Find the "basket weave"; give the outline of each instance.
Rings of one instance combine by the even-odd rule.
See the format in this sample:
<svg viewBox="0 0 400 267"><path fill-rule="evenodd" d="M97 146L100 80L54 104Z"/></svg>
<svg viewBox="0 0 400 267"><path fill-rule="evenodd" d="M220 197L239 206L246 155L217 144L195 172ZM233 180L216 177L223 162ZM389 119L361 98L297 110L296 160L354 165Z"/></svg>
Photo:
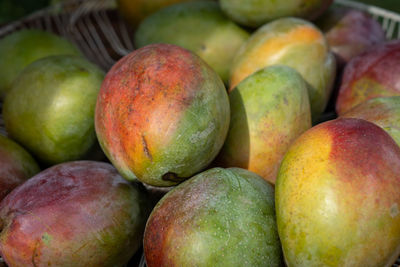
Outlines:
<svg viewBox="0 0 400 267"><path fill-rule="evenodd" d="M114 0L71 0L50 7L37 12L23 19L4 26L0 28L0 39L13 32L26 28L31 28L40 29L58 34L77 45L89 60L96 64L106 71L117 61L122 57L134 50L133 39L133 32L121 18L115 8L115 4ZM381 24L386 34L388 40L400 39L400 15L396 13L380 8L348 0L335 0L336 4L362 10L368 13ZM146 266L143 254L140 250L131 261L128 266L135 266L144 267ZM0 133L6 135L3 121L0 114ZM393 266L394 267L400 267L400 257Z"/></svg>

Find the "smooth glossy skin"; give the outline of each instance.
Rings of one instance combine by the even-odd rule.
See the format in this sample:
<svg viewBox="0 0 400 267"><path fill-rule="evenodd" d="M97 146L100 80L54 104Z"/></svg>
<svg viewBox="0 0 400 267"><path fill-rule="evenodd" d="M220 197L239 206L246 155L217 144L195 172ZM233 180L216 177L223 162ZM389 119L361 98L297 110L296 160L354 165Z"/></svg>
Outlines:
<svg viewBox="0 0 400 267"><path fill-rule="evenodd" d="M337 57L339 62L344 65L353 58L371 48L373 46L385 42L385 33L381 25L367 13L357 9L343 7L333 6L316 23L321 28L325 34L330 47Z"/></svg>
<svg viewBox="0 0 400 267"><path fill-rule="evenodd" d="M282 245L287 266L311 267L324 266L392 266L400 252L400 182L400 148L386 132L374 124L360 119L340 118L317 125L309 130L296 140L287 152L280 168L275 190L278 231Z"/></svg>
<svg viewBox="0 0 400 267"><path fill-rule="evenodd" d="M226 169L214 168L197 175L181 184L165 195L154 209L146 225L144 241L144 251L148 267L179 266L207 266L212 267L229 266L282 266L281 249L276 228L276 223L274 207L274 191L273 187L256 174L239 168L232 168Z"/></svg>
<svg viewBox="0 0 400 267"><path fill-rule="evenodd" d="M141 23L135 33L135 43L137 47L142 47L154 43L165 43L174 44L190 50L197 54L217 72L225 83L228 84L229 78L229 72L235 55L241 46L246 42L249 37L249 33L235 24L224 15L215 1L200 1L196 2L182 3L165 8L150 16Z"/></svg>
<svg viewBox="0 0 400 267"><path fill-rule="evenodd" d="M282 158L289 146L298 136L311 127L311 113L306 82L294 69L286 66L270 66L251 75L244 80L230 93L231 115L230 129L223 148L217 158L216 165L226 167L241 167L256 173L271 183L275 183L278 170Z"/></svg>
<svg viewBox="0 0 400 267"><path fill-rule="evenodd" d="M357 118L366 120L374 123L379 126L387 132L396 142L400 147L400 96L394 96L392 97L382 97L374 98L364 102L345 113L341 117L353 118Z"/></svg>
<svg viewBox="0 0 400 267"><path fill-rule="evenodd" d="M30 178L39 172L40 170L39 166L29 153L21 146L10 139L0 134L0 200L4 198L10 191Z"/></svg>
<svg viewBox="0 0 400 267"><path fill-rule="evenodd" d="M97 101L95 122L97 135L100 143L107 156L125 178L129 180L138 179L143 182L155 186L171 186L183 181L204 168L213 160L221 148L228 132L230 115L229 100L223 83L219 76L202 60L190 51L174 45L160 44L146 46L137 50L123 58L109 71L104 81Z"/></svg>
<svg viewBox="0 0 400 267"><path fill-rule="evenodd" d="M50 165L67 161L83 159L96 143L96 137L94 127L94 111L98 93L100 89L104 74L98 67L80 57L72 56L53 56L36 61L27 67L18 78L4 102L3 115L6 129L10 136L25 147L40 161L46 165Z"/></svg>
<svg viewBox="0 0 400 267"><path fill-rule="evenodd" d="M13 33L0 40L0 99L4 99L5 95L11 90L13 82L23 69L31 63L37 60L48 56L57 55L73 55L80 56L81 52L71 43L67 40L61 37L51 33L32 29L25 29Z"/></svg>
<svg viewBox="0 0 400 267"><path fill-rule="evenodd" d="M286 0L282 1L272 0L220 0L220 4L223 11L234 21L240 24L251 27L256 28L266 23L279 18L292 16L299 17L309 20L315 19L320 15L332 4L333 0Z"/></svg>
<svg viewBox="0 0 400 267"><path fill-rule="evenodd" d="M2 225L2 230L0 234L0 251L8 266L13 267L30 266L85 267L89 266L98 267L124 266L140 246L147 215L146 197L136 185L129 184L110 164L90 161L80 161L61 164L48 169L35 176L9 194L0 205L0 217Z"/></svg>
<svg viewBox="0 0 400 267"><path fill-rule="evenodd" d="M352 108L363 102L372 98L391 96L400 96L400 77L398 74L400 71L400 41L392 41L381 45L378 45L350 61L346 66L344 70L344 74L336 103L336 111L340 116Z"/></svg>
<svg viewBox="0 0 400 267"><path fill-rule="evenodd" d="M309 94L313 120L316 120L326 107L332 88L336 70L335 58L330 51L325 38L321 31L308 21L296 18L283 18L264 25L255 32L253 34L245 45L241 47L234 61L231 71L230 90L237 86L240 82L253 73L268 66L279 64L286 65L295 69L299 72L309 85Z"/></svg>

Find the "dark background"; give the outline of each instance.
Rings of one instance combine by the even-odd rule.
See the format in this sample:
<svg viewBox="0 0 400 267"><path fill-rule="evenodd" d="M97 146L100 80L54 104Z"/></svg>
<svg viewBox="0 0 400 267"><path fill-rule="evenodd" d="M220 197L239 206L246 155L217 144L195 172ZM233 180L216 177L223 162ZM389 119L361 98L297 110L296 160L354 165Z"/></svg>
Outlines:
<svg viewBox="0 0 400 267"><path fill-rule="evenodd" d="M66 0L0 0L0 24L4 24L6 23L27 15L37 10L58 2L64 1ZM374 5L400 13L400 0L357 0L355 1L363 2L367 4Z"/></svg>

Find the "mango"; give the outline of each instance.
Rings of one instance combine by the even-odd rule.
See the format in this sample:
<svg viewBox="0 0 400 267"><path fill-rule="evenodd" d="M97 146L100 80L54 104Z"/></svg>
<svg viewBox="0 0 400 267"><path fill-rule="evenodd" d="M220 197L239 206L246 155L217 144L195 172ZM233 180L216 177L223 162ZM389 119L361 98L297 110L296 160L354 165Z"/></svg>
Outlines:
<svg viewBox="0 0 400 267"><path fill-rule="evenodd" d="M179 3L184 2L201 1L199 0L150 0L152 1L146 0L116 0L118 10L125 19L129 22L132 27L136 27L140 22L148 16L157 11L168 6Z"/></svg>
<svg viewBox="0 0 400 267"><path fill-rule="evenodd" d="M330 47L337 57L337 61L343 66L353 58L359 55L374 46L386 42L385 33L378 21L373 18L368 13L358 9L336 6L332 6L316 23L322 30L325 34Z"/></svg>
<svg viewBox="0 0 400 267"><path fill-rule="evenodd" d="M278 230L287 266L309 267L320 266L368 266L372 267L392 265L400 254L400 168L400 148L384 130L372 123L364 120L351 118L340 118L317 125L306 132L291 145L282 162L275 188L276 208Z"/></svg>
<svg viewBox="0 0 400 267"><path fill-rule="evenodd" d="M0 40L0 99L4 100L6 94L11 90L12 84L22 70L31 63L39 59L53 55L74 55L81 56L81 52L71 43L67 40L63 38L51 33L33 29L24 29L8 35Z"/></svg>
<svg viewBox="0 0 400 267"><path fill-rule="evenodd" d="M400 96L400 77L398 74L400 71L400 41L397 40L378 45L353 59L346 65L336 104L336 112L340 115L361 103L372 98L390 96Z"/></svg>
<svg viewBox="0 0 400 267"><path fill-rule="evenodd" d="M249 37L249 33L241 28L224 16L217 3L213 1L200 1L177 4L159 11L145 19L139 26L135 34L135 41L136 47L142 47L154 43L165 43L174 44L185 48L197 54L217 72L225 83L228 84L229 76L229 72L235 55L239 49Z"/></svg>
<svg viewBox="0 0 400 267"><path fill-rule="evenodd" d="M305 131L311 127L311 114L307 86L302 77L292 68L285 66L270 66L251 75L244 80L230 93L231 121L227 139L216 161L218 166L244 168L256 173L271 183L275 183L278 170L282 158L292 141Z"/></svg>
<svg viewBox="0 0 400 267"><path fill-rule="evenodd" d="M9 267L34 266L81 267L92 266L124 266L140 246L145 224L148 214L146 194L138 185L130 184L120 176L110 164L91 161L76 161L56 165L36 175L10 193L0 204L0 220L2 228L0 235L0 252Z"/></svg>
<svg viewBox="0 0 400 267"><path fill-rule="evenodd" d="M383 129L395 140L398 145L400 145L400 96L395 96L391 97L380 97L371 99L364 102L345 113L340 117L349 118L354 118L363 119L374 123L379 126Z"/></svg>
<svg viewBox="0 0 400 267"><path fill-rule="evenodd" d="M279 18L294 16L295 17L300 17L309 20L315 19L319 16L332 4L333 0L286 0L282 1L270 0L220 0L220 4L223 11L234 21L240 24L251 27L256 28L266 23Z"/></svg>
<svg viewBox="0 0 400 267"><path fill-rule="evenodd" d="M30 178L39 172L40 168L34 158L21 146L10 139L0 134L0 200L4 198L10 191Z"/></svg>
<svg viewBox="0 0 400 267"><path fill-rule="evenodd" d="M240 49L234 60L231 71L230 90L237 86L240 82L253 73L268 66L280 64L289 66L297 70L308 83L308 87L313 120L318 119L319 115L324 111L330 96L336 72L336 67L334 55L330 51L323 33L311 23L301 19L295 18L282 18L274 21L263 26L253 33L250 38Z"/></svg>
<svg viewBox="0 0 400 267"><path fill-rule="evenodd" d="M126 179L133 180L137 179L150 185L163 187L175 185L190 177L203 169L215 158L222 146L228 132L230 116L229 99L223 83L218 74L207 65L203 60L193 53L178 46L166 44L155 44L143 47L129 54L116 63L107 74L101 88L97 102L95 116L95 126L100 145L107 156L113 164Z"/></svg>
<svg viewBox="0 0 400 267"><path fill-rule="evenodd" d="M144 240L144 252L148 267L179 266L189 267L194 266L198 267L207 266L214 267L227 266L282 266L281 249L277 232L274 205L274 191L273 187L257 175L244 169L234 168L225 169L219 168L213 168L197 175L174 188L161 199L153 210L146 225Z"/></svg>
<svg viewBox="0 0 400 267"><path fill-rule="evenodd" d="M41 162L45 165L50 165L84 158L96 144L96 136L94 128L94 112L98 93L105 73L96 66L82 58L75 56L64 55L46 57L31 64L19 75L11 90L4 100L3 113L5 127L11 138L15 140L26 148Z"/></svg>

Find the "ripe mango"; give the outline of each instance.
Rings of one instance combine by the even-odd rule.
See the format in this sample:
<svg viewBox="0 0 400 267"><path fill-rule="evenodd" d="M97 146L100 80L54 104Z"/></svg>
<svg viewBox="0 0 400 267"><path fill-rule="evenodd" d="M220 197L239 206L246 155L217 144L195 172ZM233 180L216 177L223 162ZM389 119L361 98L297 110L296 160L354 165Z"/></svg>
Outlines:
<svg viewBox="0 0 400 267"><path fill-rule="evenodd" d="M189 267L252 266L278 267L282 266L281 249L276 227L274 204L274 191L273 187L257 175L244 169L234 168L225 169L219 168L214 168L197 175L177 186L160 200L152 212L146 225L144 240L144 251L148 267L181 266Z"/></svg>
<svg viewBox="0 0 400 267"><path fill-rule="evenodd" d="M330 96L336 72L336 62L334 56L330 51L326 40L322 32L311 23L301 19L295 18L282 18L274 21L263 26L253 33L249 40L240 49L234 60L231 71L230 90L237 86L239 82L258 70L268 66L279 64L290 66L299 72L308 84L309 94L313 121L317 120L320 114L324 111Z"/></svg>
<svg viewBox="0 0 400 267"><path fill-rule="evenodd" d="M91 266L114 267L122 267L126 264L140 246L148 213L147 196L138 185L131 184L121 177L113 166L107 163L88 161L76 161L57 165L47 169L33 177L10 193L0 204L0 220L2 228L0 235L0 251L2 257L10 267L32 266L83 267Z"/></svg>
<svg viewBox="0 0 400 267"><path fill-rule="evenodd" d="M375 45L385 42L385 33L379 22L366 12L358 9L336 6L332 6L316 23L322 30L325 34L330 47L337 57L338 61L342 67L353 58L369 49Z"/></svg>
<svg viewBox="0 0 400 267"><path fill-rule="evenodd" d="M241 82L230 94L231 114L231 121L227 139L216 161L218 166L229 167L241 167L256 173L271 183L275 183L278 170L282 158L292 141L305 131L311 127L311 113L306 82L293 68L285 66L271 66L254 73Z"/></svg>
<svg viewBox="0 0 400 267"><path fill-rule="evenodd" d="M34 158L22 147L18 144L10 139L0 134L0 200L4 198L10 191L30 178L36 174L40 171L40 169Z"/></svg>
<svg viewBox="0 0 400 267"><path fill-rule="evenodd" d="M400 77L398 74L400 71L400 41L397 40L382 44L377 45L353 59L346 65L336 104L336 112L341 115L352 108L371 98L390 96L400 96Z"/></svg>
<svg viewBox="0 0 400 267"><path fill-rule="evenodd" d="M380 97L371 99L364 102L358 105L341 116L347 118L357 118L366 120L374 123L384 129L396 142L400 147L400 96L395 96L391 97Z"/></svg>
<svg viewBox="0 0 400 267"><path fill-rule="evenodd" d="M275 189L277 220L278 230L287 266L307 267L332 266L342 267L363 266L391 266L400 255L400 171L400 148L384 130L372 123L364 120L351 118L340 118L317 125L306 132L294 142L287 152L281 165Z"/></svg>
<svg viewBox="0 0 400 267"><path fill-rule="evenodd" d="M107 74L98 97L95 116L95 126L99 142L107 156L125 178L129 180L138 179L143 182L155 186L171 186L179 183L205 168L215 157L221 148L228 132L230 115L229 99L221 78L200 58L188 50L174 45L164 44L155 44L143 47L129 54L116 63Z"/></svg>

